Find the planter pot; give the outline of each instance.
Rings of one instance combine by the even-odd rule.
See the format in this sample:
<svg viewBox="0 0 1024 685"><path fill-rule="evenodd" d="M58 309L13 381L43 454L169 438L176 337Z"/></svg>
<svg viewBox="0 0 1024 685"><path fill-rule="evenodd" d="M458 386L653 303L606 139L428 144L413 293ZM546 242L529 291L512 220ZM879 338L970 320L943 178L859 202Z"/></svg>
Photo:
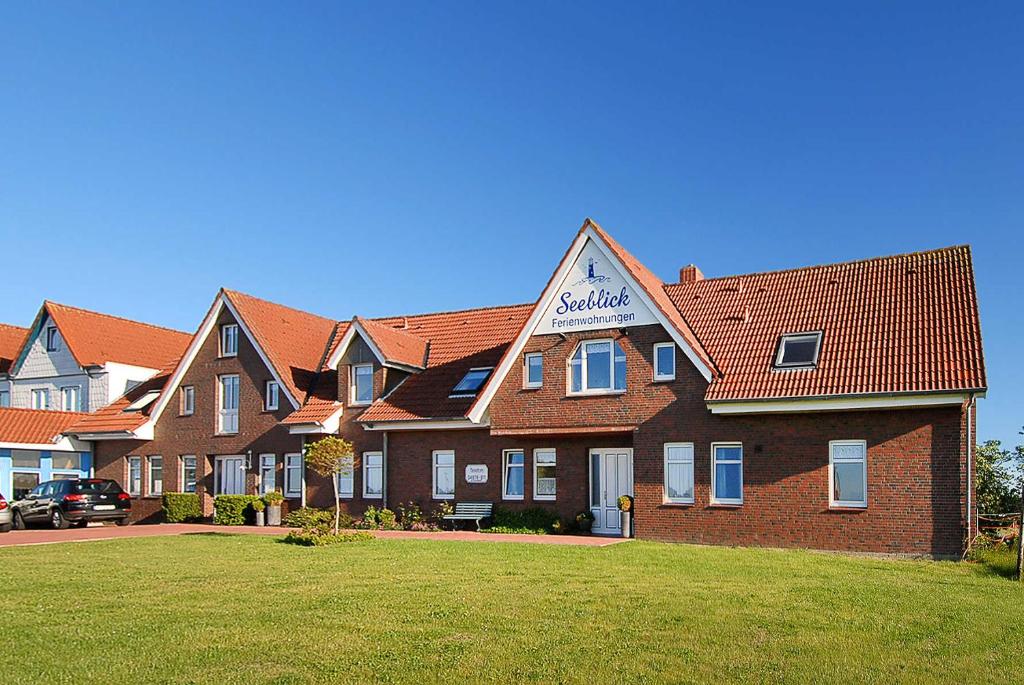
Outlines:
<svg viewBox="0 0 1024 685"><path fill-rule="evenodd" d="M265 526L265 511L256 511L256 521L255 526Z"/></svg>
<svg viewBox="0 0 1024 685"><path fill-rule="evenodd" d="M279 504L275 506L268 506L266 509L266 526L281 526L281 512L282 508Z"/></svg>
<svg viewBox="0 0 1024 685"><path fill-rule="evenodd" d="M620 511L621 537L626 538L631 537L631 515L629 511Z"/></svg>

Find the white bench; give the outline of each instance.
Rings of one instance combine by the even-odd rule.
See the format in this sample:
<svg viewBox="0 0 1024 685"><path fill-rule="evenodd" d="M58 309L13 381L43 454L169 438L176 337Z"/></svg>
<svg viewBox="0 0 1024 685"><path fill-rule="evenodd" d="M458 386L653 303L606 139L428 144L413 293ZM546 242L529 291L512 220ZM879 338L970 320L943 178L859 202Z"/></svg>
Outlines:
<svg viewBox="0 0 1024 685"><path fill-rule="evenodd" d="M491 517L493 506L492 502L460 502L456 504L454 513L443 516L443 520L448 521L475 521L478 532L480 529L480 523L482 519Z"/></svg>

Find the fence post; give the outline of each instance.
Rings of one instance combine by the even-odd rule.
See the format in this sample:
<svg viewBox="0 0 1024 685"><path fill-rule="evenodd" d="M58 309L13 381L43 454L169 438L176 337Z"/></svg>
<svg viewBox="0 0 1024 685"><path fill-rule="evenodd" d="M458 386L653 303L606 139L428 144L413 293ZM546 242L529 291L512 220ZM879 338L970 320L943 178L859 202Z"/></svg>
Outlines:
<svg viewBox="0 0 1024 685"><path fill-rule="evenodd" d="M1024 479L1022 479L1021 488L1021 513L1019 521L1018 542L1018 549L1016 571L1016 579L1019 581L1024 580L1022 577L1022 568L1024 568Z"/></svg>

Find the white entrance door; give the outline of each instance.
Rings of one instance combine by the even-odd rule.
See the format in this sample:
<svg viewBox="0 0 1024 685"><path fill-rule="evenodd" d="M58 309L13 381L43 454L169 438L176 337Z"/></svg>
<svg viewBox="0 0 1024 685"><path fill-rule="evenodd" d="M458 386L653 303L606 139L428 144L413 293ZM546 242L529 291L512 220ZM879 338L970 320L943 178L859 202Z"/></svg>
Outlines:
<svg viewBox="0 0 1024 685"><path fill-rule="evenodd" d="M621 495L633 495L632 448L603 448L590 450L591 509L595 518L592 531L598 534L616 534L620 532L620 514L617 500Z"/></svg>
<svg viewBox="0 0 1024 685"><path fill-rule="evenodd" d="M236 495L245 494L245 467L244 456L228 456L226 457L217 457L216 461L215 486L215 494Z"/></svg>

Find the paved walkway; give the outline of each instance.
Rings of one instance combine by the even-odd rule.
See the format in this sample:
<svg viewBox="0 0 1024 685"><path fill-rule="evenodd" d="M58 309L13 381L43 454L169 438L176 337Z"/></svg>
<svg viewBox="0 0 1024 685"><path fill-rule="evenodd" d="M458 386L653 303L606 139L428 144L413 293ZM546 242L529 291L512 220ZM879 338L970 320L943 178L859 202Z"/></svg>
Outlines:
<svg viewBox="0 0 1024 685"><path fill-rule="evenodd" d="M172 524L134 525L125 527L92 524L88 527L63 530L37 528L0 533L0 547L50 544L126 538L205 533L273 535L282 536L288 530L284 528L245 526L218 526L207 524ZM540 544L603 547L627 541L621 538L593 536L494 534L464 531L415 532L409 531L372 531L377 537L385 539L414 539L487 542L510 542Z"/></svg>

